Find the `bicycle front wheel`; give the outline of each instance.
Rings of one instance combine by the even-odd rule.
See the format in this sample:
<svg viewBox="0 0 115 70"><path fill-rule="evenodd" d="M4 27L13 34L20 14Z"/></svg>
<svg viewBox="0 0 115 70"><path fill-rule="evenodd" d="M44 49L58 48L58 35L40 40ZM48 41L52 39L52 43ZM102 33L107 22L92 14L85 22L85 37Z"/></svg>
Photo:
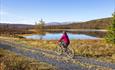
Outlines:
<svg viewBox="0 0 115 70"><path fill-rule="evenodd" d="M69 47L68 49L67 47L67 55L69 58L73 58L74 56L74 50L73 49Z"/></svg>

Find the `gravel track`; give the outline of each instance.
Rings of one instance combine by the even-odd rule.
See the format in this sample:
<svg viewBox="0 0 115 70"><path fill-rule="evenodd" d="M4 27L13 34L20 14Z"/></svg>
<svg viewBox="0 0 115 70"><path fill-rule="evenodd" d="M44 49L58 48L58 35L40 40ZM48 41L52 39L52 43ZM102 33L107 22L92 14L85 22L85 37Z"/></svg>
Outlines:
<svg viewBox="0 0 115 70"><path fill-rule="evenodd" d="M29 51L23 51L25 50L18 49L14 47L8 46L10 45L0 44L0 48L6 49L16 53L16 54L20 55L25 56L36 59L40 61L46 62L53 65L57 67L57 69L62 70L89 70L89 69L76 64L69 63L62 61L57 61L57 60L46 57L43 55L39 53L32 53L32 52L28 50Z"/></svg>
<svg viewBox="0 0 115 70"><path fill-rule="evenodd" d="M40 53L33 53L31 50L42 52L49 54L55 55L58 56L54 51L45 50L37 48L38 49L34 48L30 48L24 47L22 48L31 49L27 51L22 50L24 49L19 49L15 47L10 47L13 46L25 46L23 45L17 44L13 44L10 42L4 41L0 41L0 48L2 48L7 49L16 53L20 55L21 55L33 58L41 61L49 63L55 66L60 70L60 69L63 70L96 70L96 68L94 67L90 69L84 67L78 64L74 64L69 62L70 63L68 63L64 61L59 61L55 59L46 57L42 54ZM102 62L95 60L97 59L90 58L79 56L75 56L73 59L77 61L80 61L82 63L88 63L88 64L100 66L110 68L114 70L115 70L115 63Z"/></svg>

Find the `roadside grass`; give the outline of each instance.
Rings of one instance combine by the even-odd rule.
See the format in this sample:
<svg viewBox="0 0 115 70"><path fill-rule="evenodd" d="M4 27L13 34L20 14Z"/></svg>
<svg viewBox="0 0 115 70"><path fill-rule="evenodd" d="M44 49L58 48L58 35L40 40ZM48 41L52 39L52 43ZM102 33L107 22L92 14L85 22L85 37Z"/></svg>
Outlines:
<svg viewBox="0 0 115 70"><path fill-rule="evenodd" d="M7 50L3 49L0 48L0 70L57 70L55 67L47 63L38 61L31 58L26 57L18 55L17 55L14 53Z"/></svg>
<svg viewBox="0 0 115 70"><path fill-rule="evenodd" d="M77 41L73 41L73 45L72 43L71 45L75 50L76 55L80 55L88 57L98 58L96 59L100 61L112 62L110 63L115 63L115 45L108 44L105 40L79 40ZM75 44L76 42L76 46Z"/></svg>
<svg viewBox="0 0 115 70"><path fill-rule="evenodd" d="M100 40L71 40L71 44L68 46L71 47L74 49L75 53L75 55L78 55L87 57L91 57L95 58L100 61L104 61L108 62L115 63L115 45L112 45L106 42L106 41L102 39ZM36 48L40 48L44 49L53 50L56 48L57 44L57 42L56 44L57 40L38 40L26 39L12 38L7 38L5 39L9 40L8 39L13 41L11 42L15 42L21 44L25 44L29 47Z"/></svg>

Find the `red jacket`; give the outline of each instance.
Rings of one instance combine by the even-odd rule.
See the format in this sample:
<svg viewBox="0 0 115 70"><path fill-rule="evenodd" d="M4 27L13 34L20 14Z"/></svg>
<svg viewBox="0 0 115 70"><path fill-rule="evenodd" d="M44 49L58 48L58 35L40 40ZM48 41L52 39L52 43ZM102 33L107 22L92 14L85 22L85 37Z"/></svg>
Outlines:
<svg viewBox="0 0 115 70"><path fill-rule="evenodd" d="M58 42L64 41L66 44L70 44L70 41L68 36L66 32L65 32L59 40Z"/></svg>

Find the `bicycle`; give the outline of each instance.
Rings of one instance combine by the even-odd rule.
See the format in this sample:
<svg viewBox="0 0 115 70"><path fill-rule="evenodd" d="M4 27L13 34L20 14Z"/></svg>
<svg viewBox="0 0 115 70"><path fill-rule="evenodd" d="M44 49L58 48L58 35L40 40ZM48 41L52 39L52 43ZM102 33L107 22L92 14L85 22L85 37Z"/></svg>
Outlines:
<svg viewBox="0 0 115 70"><path fill-rule="evenodd" d="M74 51L69 45L66 49L64 48L63 48L58 45L57 44L55 51L58 55L64 55L68 57L69 58L73 58L74 56ZM66 51L65 52L65 50L66 50Z"/></svg>

